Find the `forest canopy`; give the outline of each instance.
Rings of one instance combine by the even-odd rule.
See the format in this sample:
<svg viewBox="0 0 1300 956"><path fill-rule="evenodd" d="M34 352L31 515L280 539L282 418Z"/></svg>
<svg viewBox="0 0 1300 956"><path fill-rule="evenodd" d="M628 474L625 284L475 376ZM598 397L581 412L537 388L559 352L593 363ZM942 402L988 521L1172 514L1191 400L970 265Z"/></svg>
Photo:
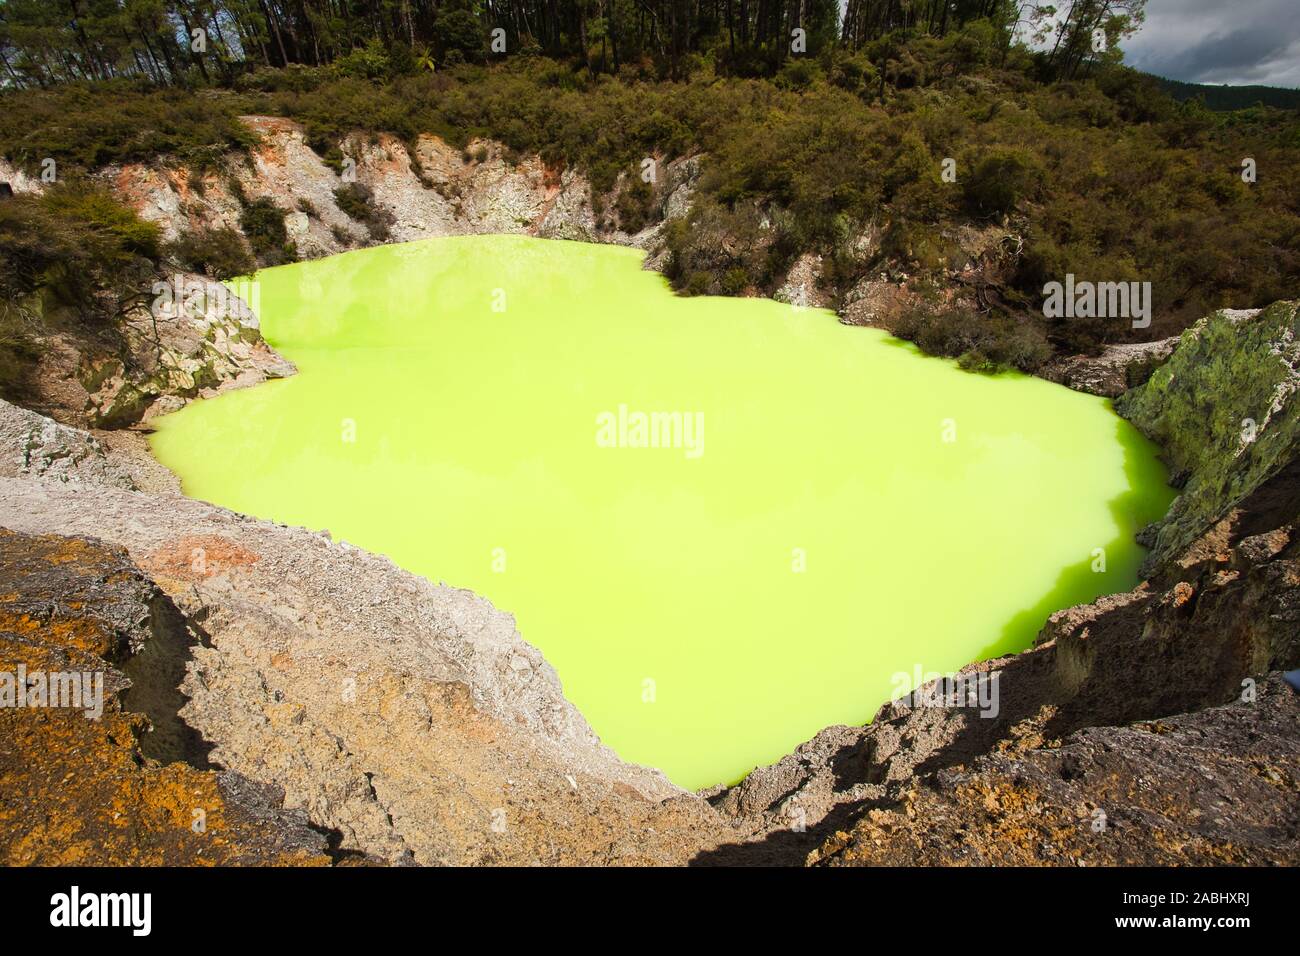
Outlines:
<svg viewBox="0 0 1300 956"><path fill-rule="evenodd" d="M5 0L0 5L0 61L7 83L20 87L45 86L62 81L143 78L162 84L221 81L256 67L321 66L342 61L347 72L375 75L392 66L379 62L384 55L412 68L485 61L518 53L580 59L589 70L610 73L651 64L660 77L682 79L707 59L727 75L772 75L793 56L819 54L831 46L854 52L895 33L942 38L978 22L986 25L974 42L1006 54L1015 35L1044 45L1043 66L1055 76L1070 78L1096 63L1117 62L1116 42L1141 24L1145 0L1072 0L1064 7L1005 0L847 0L842 17L838 0L33 0Z"/></svg>

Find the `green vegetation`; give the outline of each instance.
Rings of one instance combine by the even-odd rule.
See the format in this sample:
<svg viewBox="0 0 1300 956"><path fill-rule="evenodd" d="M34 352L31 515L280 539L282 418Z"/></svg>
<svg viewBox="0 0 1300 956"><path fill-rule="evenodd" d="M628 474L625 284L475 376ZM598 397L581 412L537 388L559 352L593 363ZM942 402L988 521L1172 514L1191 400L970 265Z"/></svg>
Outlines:
<svg viewBox="0 0 1300 956"><path fill-rule="evenodd" d="M782 214L774 225L755 204L740 204L733 208L707 198L695 204L688 217L671 223L665 235L669 254L665 273L677 288L690 294L737 295L749 289L773 286L796 254L790 217Z"/></svg>
<svg viewBox="0 0 1300 956"><path fill-rule="evenodd" d="M1005 215L1014 211L1020 203L1035 195L1039 188L1042 172L1035 157L1023 148L996 148L978 161L964 185L965 197L975 214L992 215Z"/></svg>
<svg viewBox="0 0 1300 956"><path fill-rule="evenodd" d="M840 295L882 272L914 289L958 285L958 299L910 313L898 330L939 353L1030 369L1051 350L1093 352L1106 343L1173 334L1216 307L1263 305L1295 293L1300 265L1300 118L1268 107L1220 113L1166 96L1157 80L1123 67L1114 41L1103 55L1091 52L1093 30L1119 41L1142 20L1142 0L1076 0L1063 20L1001 0L940 0L908 5L852 0L837 29L833 3L784 4L661 0L553 5L523 0L485 7L469 3L353 4L373 15L338 17L338 2L158 3L157 16L122 40L59 0L46 6L9 2L0 11L0 48L10 81L0 96L0 154L32 172L46 156L69 174L123 162L162 160L202 170L253 142L240 114L291 116L329 165L342 169L344 136L385 132L411 143L420 133L437 133L478 163L488 155L478 138L503 142L507 161L529 153L588 175L601 221L634 232L656 221L658 196L638 178L643 158L707 153L690 218L667 230L669 277L686 294L772 293L801 252L821 254L825 289ZM1042 318L1042 286L1068 273L1081 281L1151 281L1155 316L1145 331L1118 320ZM260 265L295 259L279 209L260 199L246 204L241 224ZM379 240L389 226L363 187L353 184L338 191L339 206ZM214 237L187 237L174 254L205 271L226 271ZM178 45L176 25L211 27L206 54ZM1047 43L1036 52L1012 40L1011 22L1020 13ZM786 39L794 27L806 30L807 52L796 56ZM507 56L494 55L487 42L495 27L505 29ZM1241 180L1247 157L1257 165L1258 182ZM978 325L963 332L961 314Z"/></svg>
<svg viewBox="0 0 1300 956"><path fill-rule="evenodd" d="M11 396L20 389L37 356L36 343L41 335L64 330L83 336L112 335L115 321L130 304L141 301L150 287L159 250L159 231L155 225L144 222L105 192L79 181L52 188L41 196L17 196L0 202L0 391Z"/></svg>
<svg viewBox="0 0 1300 956"><path fill-rule="evenodd" d="M237 120L237 113L226 103L214 103L210 97L179 89L158 88L122 79L92 85L79 83L32 91L5 89L0 124L4 156L22 165L37 166L45 157L55 159L58 168L92 169L115 163L152 161L159 156L170 156L183 163L200 167L214 166L228 150L245 148L255 140L253 134Z"/></svg>
<svg viewBox="0 0 1300 956"><path fill-rule="evenodd" d="M334 196L339 209L353 219L365 225L372 238L379 243L389 240L392 215L376 205L371 190L360 183L351 183L334 190Z"/></svg>
<svg viewBox="0 0 1300 956"><path fill-rule="evenodd" d="M1217 86L1182 82L1161 77L1154 77L1161 89L1177 101L1198 100L1209 110L1230 111L1262 106L1291 110L1300 109L1300 89L1295 89L1253 85L1236 87L1224 85Z"/></svg>
<svg viewBox="0 0 1300 956"><path fill-rule="evenodd" d="M168 255L185 269L220 280L224 280L251 274L256 268L256 264L239 232L229 228L218 228L201 231L186 232L167 248Z"/></svg>
<svg viewBox="0 0 1300 956"><path fill-rule="evenodd" d="M298 260L296 246L289 240L285 224L286 211L280 208L270 198L263 197L245 202L240 217L240 226L260 266L273 266Z"/></svg>
<svg viewBox="0 0 1300 956"><path fill-rule="evenodd" d="M650 223L652 214L653 191L648 183L638 178L631 178L620 191L617 201L617 212L619 228L628 233L636 233Z"/></svg>
<svg viewBox="0 0 1300 956"><path fill-rule="evenodd" d="M960 359L960 365L970 371L989 372L1004 368L1033 371L1051 357L1051 350L1042 332L1031 324L1003 316L984 316L951 307L933 310L919 309L906 312L894 329L895 334L913 341L926 353Z"/></svg>

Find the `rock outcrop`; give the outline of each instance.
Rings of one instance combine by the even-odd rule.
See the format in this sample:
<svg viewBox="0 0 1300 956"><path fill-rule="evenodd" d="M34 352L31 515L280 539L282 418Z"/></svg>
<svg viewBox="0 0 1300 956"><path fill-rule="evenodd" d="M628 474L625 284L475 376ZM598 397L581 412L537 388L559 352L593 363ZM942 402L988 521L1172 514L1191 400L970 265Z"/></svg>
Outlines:
<svg viewBox="0 0 1300 956"><path fill-rule="evenodd" d="M1169 562L1239 502L1291 463L1300 452L1300 340L1300 309L1295 302L1279 302L1263 310L1215 312L1184 332L1170 360L1151 374L1149 382L1122 397L1116 409L1160 445L1182 492L1151 536L1150 568Z"/></svg>
<svg viewBox="0 0 1300 956"><path fill-rule="evenodd" d="M60 424L49 418L0 400L0 477L28 476L52 478L60 481L86 481L117 487L135 489L135 483L129 470L120 462L110 460L102 443L85 431Z"/></svg>
<svg viewBox="0 0 1300 956"><path fill-rule="evenodd" d="M41 341L42 356L34 381L34 402L41 411L67 424L102 429L122 428L177 409L191 400L293 374L294 367L265 344L254 309L229 287L197 275L179 273L155 284L153 299L127 308L113 336L85 339L58 332Z"/></svg>
<svg viewBox="0 0 1300 956"><path fill-rule="evenodd" d="M1095 727L1072 734L1056 747L982 755L967 766L941 770L900 791L896 800L869 808L849 830L836 832L810 855L809 863L824 865L1105 865L1294 865L1300 861L1300 844L1295 833L1296 782L1300 764L1300 698L1274 674L1260 687L1254 700L1124 727Z"/></svg>
<svg viewBox="0 0 1300 956"><path fill-rule="evenodd" d="M1178 336L1147 343L1118 344L1105 347L1099 355L1093 356L1082 355L1060 356L1048 362L1037 374L1041 377L1080 391L1109 398L1116 398L1128 390L1145 384L1154 370L1171 355L1178 341Z"/></svg>
<svg viewBox="0 0 1300 956"><path fill-rule="evenodd" d="M174 277L156 302L128 313L120 327L124 341L115 353L104 356L88 355L82 359L81 380L88 393L86 417L90 426L104 428L119 427L180 408L187 400L294 374L295 368L271 349L261 337L257 316L246 302L223 285L197 276L181 274Z"/></svg>
<svg viewBox="0 0 1300 956"><path fill-rule="evenodd" d="M162 593L119 551L85 539L17 534L0 529L0 708L0 861L7 865L329 865L328 835L311 828L304 813L283 810L281 790L208 765L201 743L182 731L174 712L182 699L174 688L186 656L199 639ZM98 685L100 714L91 694L73 696L67 680L84 676L86 690Z"/></svg>
<svg viewBox="0 0 1300 956"><path fill-rule="evenodd" d="M16 194L39 193L42 189L42 185L38 177L30 176L22 169L0 157L0 183L7 183L12 191Z"/></svg>
<svg viewBox="0 0 1300 956"><path fill-rule="evenodd" d="M895 282L883 274L862 278L845 293L840 310L840 321L847 325L867 326L891 329L905 312L916 307L922 300L903 283Z"/></svg>
<svg viewBox="0 0 1300 956"><path fill-rule="evenodd" d="M776 300L800 307L824 307L828 305L829 299L820 288L822 262L821 257L813 254L804 254L799 257L791 268L784 283L777 290L773 296Z"/></svg>

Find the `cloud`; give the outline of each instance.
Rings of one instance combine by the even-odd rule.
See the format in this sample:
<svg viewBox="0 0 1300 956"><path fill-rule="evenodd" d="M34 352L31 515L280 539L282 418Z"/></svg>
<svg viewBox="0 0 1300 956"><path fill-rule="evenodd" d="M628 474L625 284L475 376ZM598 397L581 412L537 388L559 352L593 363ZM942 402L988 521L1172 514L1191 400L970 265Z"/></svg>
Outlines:
<svg viewBox="0 0 1300 956"><path fill-rule="evenodd" d="M1187 82L1240 85L1257 84L1300 88L1300 21L1295 0L1239 0L1230 4L1217 0L1148 0L1146 22L1137 34L1123 44L1127 63L1140 69Z"/></svg>

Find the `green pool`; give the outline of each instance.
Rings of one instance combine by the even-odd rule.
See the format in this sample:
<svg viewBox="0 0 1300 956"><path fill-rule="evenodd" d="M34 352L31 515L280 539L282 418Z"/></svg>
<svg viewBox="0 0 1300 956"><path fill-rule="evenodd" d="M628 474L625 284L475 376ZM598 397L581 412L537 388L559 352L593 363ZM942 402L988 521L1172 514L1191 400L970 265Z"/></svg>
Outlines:
<svg viewBox="0 0 1300 956"><path fill-rule="evenodd" d="M259 273L262 331L301 374L198 403L158 421L152 447L192 496L277 521L322 529L435 580L475 590L515 616L521 633L555 665L568 696L623 759L654 765L689 789L732 780L788 751L827 724L864 722L914 674L953 671L968 661L1026 647L1050 611L1133 586L1141 556L1133 532L1164 512L1172 496L1153 448L1101 400L1029 377L968 375L878 331L841 326L830 313L750 299L677 298L634 249L489 235L384 246Z"/></svg>

